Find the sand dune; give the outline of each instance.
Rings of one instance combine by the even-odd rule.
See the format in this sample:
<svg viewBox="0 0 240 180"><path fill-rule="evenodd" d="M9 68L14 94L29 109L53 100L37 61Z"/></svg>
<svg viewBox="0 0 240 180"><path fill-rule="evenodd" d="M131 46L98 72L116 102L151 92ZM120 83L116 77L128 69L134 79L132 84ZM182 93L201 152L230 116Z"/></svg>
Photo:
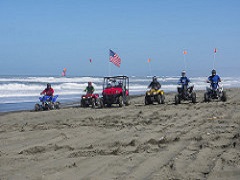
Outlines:
<svg viewBox="0 0 240 180"><path fill-rule="evenodd" d="M228 102L217 102L203 103L203 91L197 92L198 103L194 104L188 102L178 105L173 104L174 94L167 94L165 105L143 105L144 97L135 97L131 99L131 105L120 108L115 107L100 109L96 109L75 107L52 111L36 112L24 112L4 113L0 114L0 179L240 179L240 107L240 89L227 89Z"/></svg>

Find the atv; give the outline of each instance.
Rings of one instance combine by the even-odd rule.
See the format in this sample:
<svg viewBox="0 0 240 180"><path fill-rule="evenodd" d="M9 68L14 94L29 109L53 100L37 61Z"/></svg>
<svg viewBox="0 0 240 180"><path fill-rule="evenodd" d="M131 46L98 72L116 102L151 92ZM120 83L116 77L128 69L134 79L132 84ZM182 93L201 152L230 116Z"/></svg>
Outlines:
<svg viewBox="0 0 240 180"><path fill-rule="evenodd" d="M193 102L191 103L196 103L196 94L193 90L194 86L193 85L188 87L187 85L182 84L177 87L178 93L179 94L175 95L175 103L176 105L181 103L182 100L186 101L190 101L189 100Z"/></svg>
<svg viewBox="0 0 240 180"><path fill-rule="evenodd" d="M93 108L98 107L102 108L103 106L103 104L101 98L99 98L99 94L85 94L87 95L82 95L81 100L81 107L87 107L91 106Z"/></svg>
<svg viewBox="0 0 240 180"><path fill-rule="evenodd" d="M42 104L35 104L34 110L37 111L43 110L47 110L60 109L60 103L57 101L56 101L58 97L58 95L53 96L49 96L45 95L41 97L39 97L39 99L41 103Z"/></svg>
<svg viewBox="0 0 240 180"><path fill-rule="evenodd" d="M106 105L111 108L112 104L118 104L120 108L121 107L125 105L129 105L130 104L129 95L129 78L126 76L113 76L109 77L104 77L103 87L102 96L103 96L102 99L103 106L107 106Z"/></svg>
<svg viewBox="0 0 240 180"><path fill-rule="evenodd" d="M216 83L217 84L212 83L210 86L210 87L205 88L207 89L207 92L204 93L204 101L206 102L210 102L212 100L220 100L224 102L228 100L227 99L226 93L223 89L223 86L220 86L220 85Z"/></svg>
<svg viewBox="0 0 240 180"><path fill-rule="evenodd" d="M145 97L145 105L154 104L152 103L157 102L159 104L164 104L165 97L164 95L164 91L159 89L150 89L146 92Z"/></svg>

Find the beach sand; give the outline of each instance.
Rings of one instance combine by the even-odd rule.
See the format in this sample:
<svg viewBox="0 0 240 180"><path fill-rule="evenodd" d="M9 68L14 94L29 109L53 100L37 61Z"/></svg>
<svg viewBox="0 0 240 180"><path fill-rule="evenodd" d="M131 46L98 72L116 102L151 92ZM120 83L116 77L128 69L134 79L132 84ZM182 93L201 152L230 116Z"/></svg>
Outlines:
<svg viewBox="0 0 240 180"><path fill-rule="evenodd" d="M203 91L197 92L197 104L185 102L179 105L173 105L174 93L166 94L166 104L144 106L144 96L131 98L131 106L97 109L73 107L50 111L36 112L17 112L0 114L0 179L29 179L33 180L46 179L56 180L64 179L163 179L240 179L240 89L227 89L228 102L217 102L203 103Z"/></svg>

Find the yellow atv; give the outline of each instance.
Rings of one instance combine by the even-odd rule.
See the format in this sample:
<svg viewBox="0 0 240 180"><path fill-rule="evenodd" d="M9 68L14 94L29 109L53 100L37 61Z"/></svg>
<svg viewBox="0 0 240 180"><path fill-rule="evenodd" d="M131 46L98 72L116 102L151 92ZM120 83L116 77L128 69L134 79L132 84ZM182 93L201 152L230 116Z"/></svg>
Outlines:
<svg viewBox="0 0 240 180"><path fill-rule="evenodd" d="M164 104L165 97L164 95L164 91L159 89L151 89L147 91L145 95L145 105L154 104L152 103L157 102L159 104Z"/></svg>

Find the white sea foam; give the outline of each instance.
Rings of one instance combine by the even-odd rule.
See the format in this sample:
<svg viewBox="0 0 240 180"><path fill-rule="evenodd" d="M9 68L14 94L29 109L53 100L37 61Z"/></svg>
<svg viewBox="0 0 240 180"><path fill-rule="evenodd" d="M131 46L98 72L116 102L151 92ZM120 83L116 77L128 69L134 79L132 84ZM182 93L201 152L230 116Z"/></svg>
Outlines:
<svg viewBox="0 0 240 180"><path fill-rule="evenodd" d="M40 92L46 87L46 83L51 83L55 91L55 94L59 94L59 101L70 101L74 99L80 99L81 95L85 93L84 90L87 85L87 82L92 81L96 91L94 92L101 94L102 90L103 77L0 77L0 104L9 103L34 102L38 101L38 97L40 96ZM131 76L130 79L130 94L144 94L152 78L151 76L147 77L141 77ZM177 84L179 77L158 77L158 79L162 85L162 89L167 92L175 92L177 88ZM206 83L207 77L195 77L190 79L194 86L195 90L204 90L208 84ZM240 87L240 78L226 77L222 77L223 82L222 83L225 88L234 87Z"/></svg>

